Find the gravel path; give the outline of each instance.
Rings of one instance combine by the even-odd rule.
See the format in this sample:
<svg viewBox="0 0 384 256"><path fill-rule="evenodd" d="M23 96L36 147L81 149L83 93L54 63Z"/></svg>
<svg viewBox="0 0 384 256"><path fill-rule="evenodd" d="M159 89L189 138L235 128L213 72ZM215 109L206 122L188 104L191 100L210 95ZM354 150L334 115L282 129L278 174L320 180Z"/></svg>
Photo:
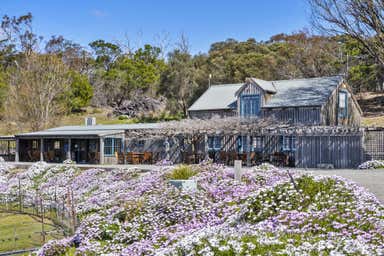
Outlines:
<svg viewBox="0 0 384 256"><path fill-rule="evenodd" d="M376 195L379 200L384 203L384 169L372 170L367 170L345 169L336 169L332 170L316 169L310 169L305 172L310 172L314 174L327 175L331 176L334 175L341 176L345 178L349 179L363 186Z"/></svg>

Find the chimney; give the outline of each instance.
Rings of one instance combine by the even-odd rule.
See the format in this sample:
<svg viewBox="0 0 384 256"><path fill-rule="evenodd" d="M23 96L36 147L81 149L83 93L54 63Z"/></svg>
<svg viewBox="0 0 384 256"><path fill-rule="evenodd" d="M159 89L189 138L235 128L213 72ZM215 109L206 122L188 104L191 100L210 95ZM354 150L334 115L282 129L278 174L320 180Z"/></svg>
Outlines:
<svg viewBox="0 0 384 256"><path fill-rule="evenodd" d="M96 125L96 117L86 117L85 120L85 126L92 126Z"/></svg>

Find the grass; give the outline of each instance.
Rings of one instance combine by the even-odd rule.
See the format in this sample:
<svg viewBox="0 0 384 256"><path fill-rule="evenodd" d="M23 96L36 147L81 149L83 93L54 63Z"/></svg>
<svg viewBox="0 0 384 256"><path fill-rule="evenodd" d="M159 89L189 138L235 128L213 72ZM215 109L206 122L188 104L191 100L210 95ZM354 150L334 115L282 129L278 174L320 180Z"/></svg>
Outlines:
<svg viewBox="0 0 384 256"><path fill-rule="evenodd" d="M179 166L173 169L172 172L167 175L167 178L171 180L184 180L188 179L193 176L197 174L197 170L195 170L189 165L179 165Z"/></svg>
<svg viewBox="0 0 384 256"><path fill-rule="evenodd" d="M372 126L376 126L383 127L384 125L384 116L378 116L374 117L363 117L362 120L362 125L364 126L368 126L368 127Z"/></svg>
<svg viewBox="0 0 384 256"><path fill-rule="evenodd" d="M0 212L0 252L2 252L32 248L39 247L42 243L41 231L42 227L41 223L36 219L28 215L22 214L4 213ZM52 222L46 219L44 227L46 232L49 232L46 236L46 241L55 238L59 238L63 236L52 226Z"/></svg>

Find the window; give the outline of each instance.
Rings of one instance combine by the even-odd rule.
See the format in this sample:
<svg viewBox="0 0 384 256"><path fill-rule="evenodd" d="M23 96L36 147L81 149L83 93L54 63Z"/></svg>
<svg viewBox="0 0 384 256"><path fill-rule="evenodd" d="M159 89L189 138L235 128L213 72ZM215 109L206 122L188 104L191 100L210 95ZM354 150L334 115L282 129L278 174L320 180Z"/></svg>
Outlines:
<svg viewBox="0 0 384 256"><path fill-rule="evenodd" d="M339 104L338 102L339 108L339 117L341 118L345 118L347 117L348 109L348 95L347 91L340 91L339 94Z"/></svg>
<svg viewBox="0 0 384 256"><path fill-rule="evenodd" d="M60 148L60 141L54 141L54 148L55 150L59 150Z"/></svg>
<svg viewBox="0 0 384 256"><path fill-rule="evenodd" d="M258 116L260 108L260 95L242 95L240 99L240 115L243 117L254 117Z"/></svg>
<svg viewBox="0 0 384 256"><path fill-rule="evenodd" d="M296 136L282 136L282 150L285 151L295 151L296 149Z"/></svg>
<svg viewBox="0 0 384 256"><path fill-rule="evenodd" d="M121 150L121 139L119 138L105 138L104 141L104 155L107 156L113 156L116 152L120 152Z"/></svg>
<svg viewBox="0 0 384 256"><path fill-rule="evenodd" d="M221 140L222 140L221 136L209 136L208 139L208 148L211 150L220 150L221 148Z"/></svg>
<svg viewBox="0 0 384 256"><path fill-rule="evenodd" d="M259 152L262 151L263 147L263 141L261 136L255 136L257 137L253 137L253 141L252 145L255 152Z"/></svg>
<svg viewBox="0 0 384 256"><path fill-rule="evenodd" d="M37 149L38 147L38 141L37 140L33 140L32 143L32 149Z"/></svg>
<svg viewBox="0 0 384 256"><path fill-rule="evenodd" d="M238 136L237 139L237 145L238 153L242 153L246 152L248 148L247 147L247 136ZM251 146L250 144L249 146Z"/></svg>

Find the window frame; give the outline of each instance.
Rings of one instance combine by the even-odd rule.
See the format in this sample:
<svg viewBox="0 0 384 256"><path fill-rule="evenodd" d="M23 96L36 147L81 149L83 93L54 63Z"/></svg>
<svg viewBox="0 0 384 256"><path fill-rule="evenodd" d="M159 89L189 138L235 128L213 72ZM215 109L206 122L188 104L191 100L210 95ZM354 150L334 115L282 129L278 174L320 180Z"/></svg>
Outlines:
<svg viewBox="0 0 384 256"><path fill-rule="evenodd" d="M262 152L264 146L263 143L263 137L261 136L254 136L252 139L252 148L254 152Z"/></svg>
<svg viewBox="0 0 384 256"><path fill-rule="evenodd" d="M292 152L296 151L296 136L294 135L283 135L282 138L282 151L285 151Z"/></svg>
<svg viewBox="0 0 384 256"><path fill-rule="evenodd" d="M240 116L243 117L255 117L259 116L261 107L261 99L260 94L246 94L240 96ZM252 102L252 99L257 100L257 104L254 105L249 103ZM246 109L247 111L249 108L249 113L246 113ZM249 106L247 106L246 102L247 104L248 102Z"/></svg>
<svg viewBox="0 0 384 256"><path fill-rule="evenodd" d="M121 138L115 138L107 137L105 138L104 139L104 156L114 156L116 152L121 152L122 140ZM108 144L107 142L108 140Z"/></svg>
<svg viewBox="0 0 384 256"><path fill-rule="evenodd" d="M346 118L348 115L348 91L344 90L340 90L339 92L338 99L338 116L341 118ZM344 95L344 106L342 109L341 104L341 95Z"/></svg>
<svg viewBox="0 0 384 256"><path fill-rule="evenodd" d="M32 148L33 150L37 150L39 147L39 141L37 140L32 140Z"/></svg>
<svg viewBox="0 0 384 256"><path fill-rule="evenodd" d="M208 136L208 150L213 150L218 151L216 150L221 150L222 138L222 136Z"/></svg>
<svg viewBox="0 0 384 256"><path fill-rule="evenodd" d="M61 141L59 140L55 140L53 144L53 149L56 150L60 150L61 148Z"/></svg>

